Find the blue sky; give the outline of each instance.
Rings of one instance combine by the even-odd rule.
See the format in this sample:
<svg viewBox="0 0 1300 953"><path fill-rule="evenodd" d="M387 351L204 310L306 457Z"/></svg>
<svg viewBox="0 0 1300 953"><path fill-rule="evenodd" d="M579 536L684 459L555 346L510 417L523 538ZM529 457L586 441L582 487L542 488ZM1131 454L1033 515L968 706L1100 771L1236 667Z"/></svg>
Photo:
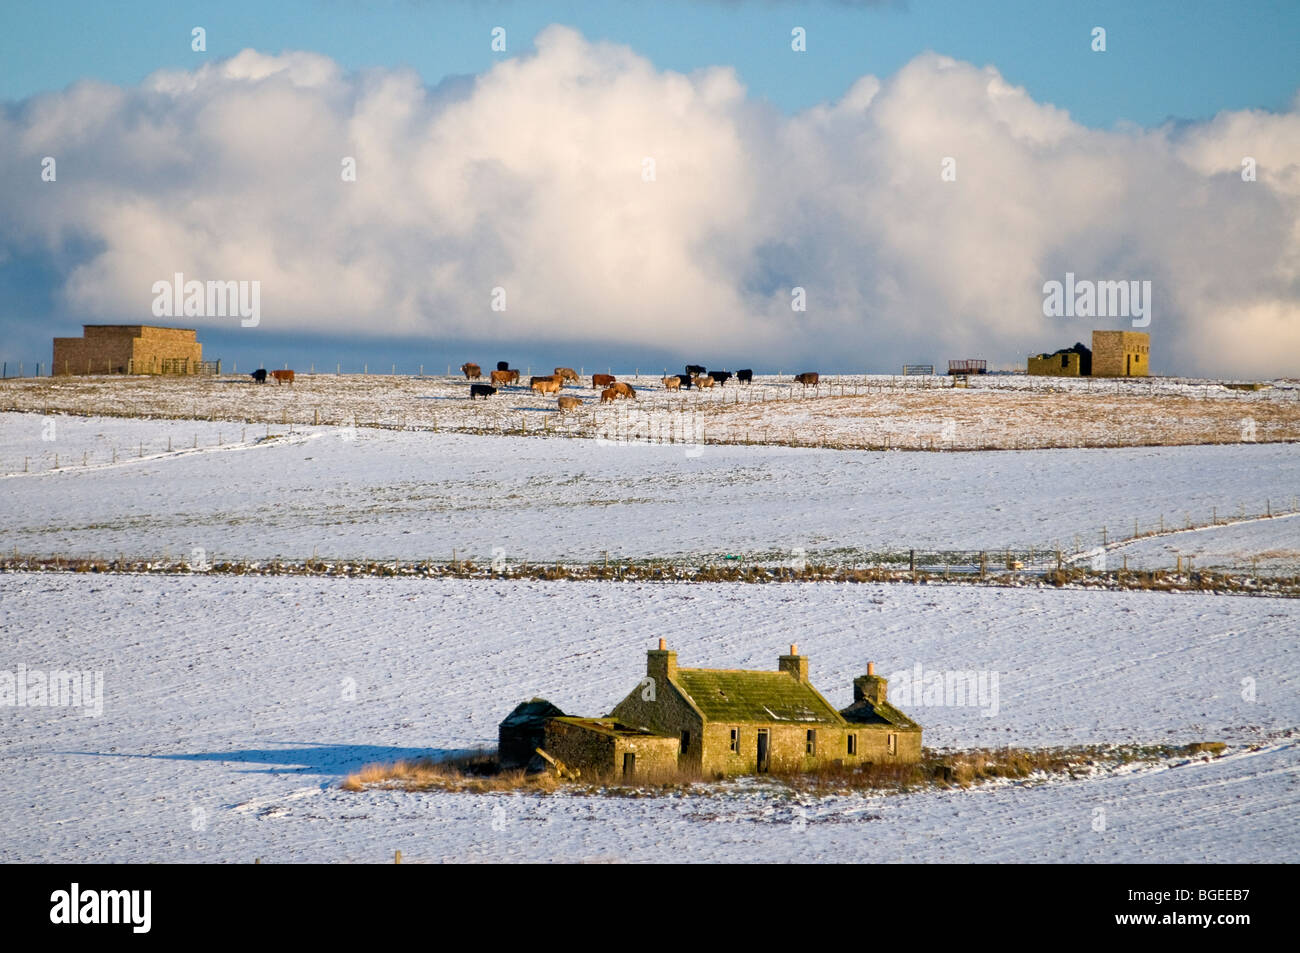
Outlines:
<svg viewBox="0 0 1300 953"><path fill-rule="evenodd" d="M1291 274L1300 251L1300 0L1104 0L968 0L627 2L228 0L221 2L0 2L0 360L48 362L50 336L77 333L80 323L149 323L149 290L156 277L261 281L267 318L255 332L197 319L207 354L240 364L429 368L506 358L514 364L659 367L691 362L764 368L831 359L853 371L982 355L996 366L1023 366L1024 355L1088 340L1089 325L1059 327L1041 312L1041 285L1070 271L1099 280L1155 280L1154 371L1164 373L1294 374L1300 346L1300 293ZM662 183L647 191L640 164L652 147L665 162ZM358 187L340 188L339 156L363 154ZM512 291L510 316L482 312L498 283ZM191 71L159 92L139 84L157 70ZM813 307L794 316L788 295L806 285ZM958 154L962 175L945 184L938 161ZM39 178L45 156L58 156L58 185ZM791 51L791 28L806 30L807 52ZM492 28L506 29L507 52L491 50ZM193 27L206 29L206 52L190 50ZM1247 155L1260 169L1247 186L1239 167ZM1092 51L1093 28L1106 29L1106 52ZM743 92L715 72L731 68ZM116 89L75 87L90 78Z"/></svg>
<svg viewBox="0 0 1300 953"><path fill-rule="evenodd" d="M100 0L53 0L42 3L6 2L0 10L0 99L19 99L89 77L129 86L160 67L185 68L250 47L272 53L295 48L327 54L347 69L412 65L430 85L449 75L481 73L502 55L489 49L489 31L504 26L510 53L519 52L550 22L575 26L587 36L631 45L661 68L684 71L717 64L733 65L750 92L789 112L838 97L860 75L888 76L921 51L932 50L979 65L994 64L1011 83L1025 86L1034 99L1067 108L1076 121L1099 128L1125 120L1149 126L1173 118L1201 120L1223 109L1284 109L1300 85L1300 4L1292 0L1065 2L1061 0L1009 0L989 4L958 0L912 0L877 3L832 2L799 4L775 0L636 3L620 0L592 2L471 2L467 0L320 0L104 3ZM790 28L807 29L808 53L792 57L789 47ZM208 53L196 54L188 46L193 26L207 29ZM1107 29L1107 53L1093 54L1089 38L1094 25Z"/></svg>

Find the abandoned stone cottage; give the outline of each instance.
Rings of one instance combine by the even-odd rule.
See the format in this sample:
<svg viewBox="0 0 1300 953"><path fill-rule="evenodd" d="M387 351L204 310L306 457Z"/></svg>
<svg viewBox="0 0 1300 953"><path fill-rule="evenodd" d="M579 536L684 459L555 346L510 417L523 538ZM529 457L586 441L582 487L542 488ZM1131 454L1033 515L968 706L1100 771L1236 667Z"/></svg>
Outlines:
<svg viewBox="0 0 1300 953"><path fill-rule="evenodd" d="M887 679L876 675L870 662L867 673L854 680L854 703L839 712L810 684L808 657L799 655L795 646L779 658L776 672L678 668L676 655L661 638L658 650L649 650L646 676L606 718L569 717L541 698L519 705L500 726L500 752L503 766L522 767L539 747L552 759L589 777L649 777L669 771L683 770L709 777L807 770L829 765L914 762L920 759L922 728L887 701Z"/></svg>

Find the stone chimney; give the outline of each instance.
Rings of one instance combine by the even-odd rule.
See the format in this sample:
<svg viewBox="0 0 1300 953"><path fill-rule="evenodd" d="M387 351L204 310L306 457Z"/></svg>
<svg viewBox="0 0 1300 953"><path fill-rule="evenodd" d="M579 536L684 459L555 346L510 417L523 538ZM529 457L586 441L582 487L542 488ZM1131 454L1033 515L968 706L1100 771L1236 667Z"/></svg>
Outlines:
<svg viewBox="0 0 1300 953"><path fill-rule="evenodd" d="M870 702L874 705L879 705L887 701L887 678L875 675L874 662L869 662L867 668L867 674L854 679L854 701L859 702L865 700Z"/></svg>
<svg viewBox="0 0 1300 953"><path fill-rule="evenodd" d="M797 644L791 643L789 655L779 656L779 670L790 674L799 682L805 683L809 682L808 657L798 655Z"/></svg>
<svg viewBox="0 0 1300 953"><path fill-rule="evenodd" d="M647 674L659 684L674 680L677 673L677 652L666 649L666 639L659 638L659 649L647 651Z"/></svg>

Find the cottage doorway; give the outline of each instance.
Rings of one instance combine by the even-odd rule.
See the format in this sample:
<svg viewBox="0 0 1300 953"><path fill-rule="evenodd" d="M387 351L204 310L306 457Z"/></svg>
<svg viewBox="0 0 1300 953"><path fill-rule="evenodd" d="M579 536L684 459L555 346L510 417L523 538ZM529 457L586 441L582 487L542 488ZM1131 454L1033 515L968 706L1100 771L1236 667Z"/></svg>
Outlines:
<svg viewBox="0 0 1300 953"><path fill-rule="evenodd" d="M635 753L625 753L623 757L623 777L627 778L635 775Z"/></svg>
<svg viewBox="0 0 1300 953"><path fill-rule="evenodd" d="M759 729L757 732L757 750L756 769L758 773L767 773L769 769L769 733L767 729Z"/></svg>

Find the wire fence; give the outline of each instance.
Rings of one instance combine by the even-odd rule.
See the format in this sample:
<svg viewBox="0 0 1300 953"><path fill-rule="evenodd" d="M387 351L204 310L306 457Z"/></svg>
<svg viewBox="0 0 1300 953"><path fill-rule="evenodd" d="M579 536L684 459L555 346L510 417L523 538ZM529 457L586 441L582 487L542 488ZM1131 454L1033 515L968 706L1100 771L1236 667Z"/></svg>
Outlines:
<svg viewBox="0 0 1300 953"><path fill-rule="evenodd" d="M440 559L396 560L339 556L267 561L205 553L200 568L245 573L304 573L394 575L489 575L534 574L549 570L588 573L598 570L613 575L666 573L673 578L724 576L735 578L751 572L770 578L851 578L854 573L877 570L912 578L946 578L1039 577L1050 574L1079 573L1101 576L1129 573L1191 574L1200 571L1265 578L1300 577L1300 549L1269 549L1253 554L1181 551L1178 545L1155 551L1131 551L1135 543L1270 520L1300 520L1299 499L1293 497L1284 508L1268 500L1259 512L1248 512L1243 502L1232 515L1220 514L1218 507L1210 507L1211 522L1195 523L1189 516L1182 527L1157 520L1134 520L1133 534L1120 535L1103 526L1097 534L1074 534L1069 541L1039 546L1011 546L977 549L939 548L884 548L810 553L802 549L741 553L703 553L670 558L616 557L612 564L607 550L595 557L579 553L545 560L506 559L503 553L482 559L454 550ZM63 568L81 566L83 571L193 571L192 557L175 558L169 551L154 556L20 555L16 549L4 559L3 568ZM1300 542L1300 521L1294 537Z"/></svg>

